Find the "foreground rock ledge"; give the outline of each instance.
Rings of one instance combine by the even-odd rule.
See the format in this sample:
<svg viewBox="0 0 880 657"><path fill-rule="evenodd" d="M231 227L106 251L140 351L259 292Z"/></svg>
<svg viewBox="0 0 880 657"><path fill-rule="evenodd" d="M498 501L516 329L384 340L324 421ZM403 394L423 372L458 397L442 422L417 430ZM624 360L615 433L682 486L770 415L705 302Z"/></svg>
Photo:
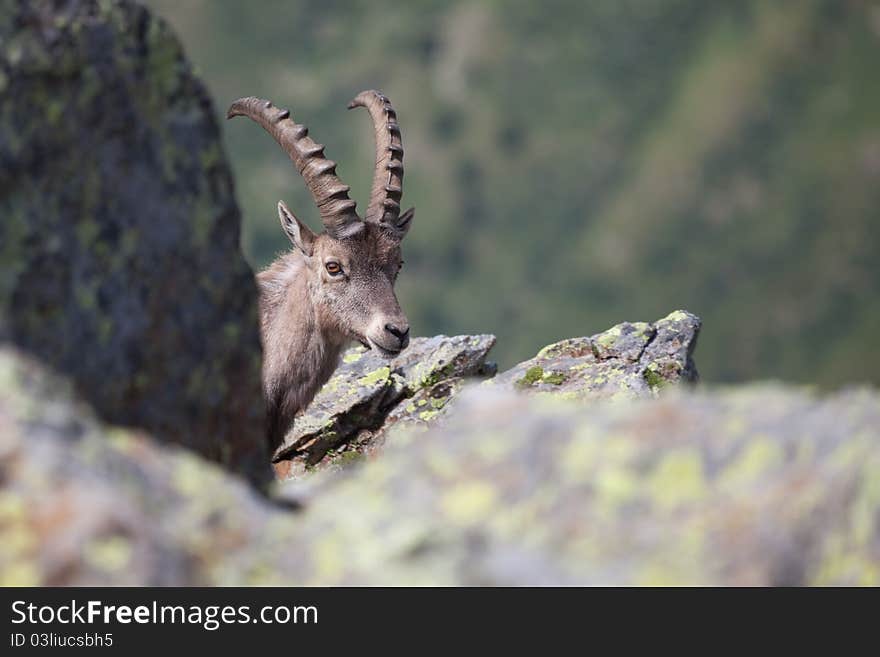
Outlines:
<svg viewBox="0 0 880 657"><path fill-rule="evenodd" d="M459 382L468 377L482 378L494 372L494 366L486 363L486 356L496 340L493 335L416 337L403 353L392 359L386 359L360 346L351 349L343 354L341 365L302 415L298 417L275 456L277 473L283 478L321 461L332 449L331 458L380 445L388 429L406 418L399 410L392 412L404 399L426 395L432 400L430 411L418 405L415 417L426 423L434 418L458 388Z"/></svg>
<svg viewBox="0 0 880 657"><path fill-rule="evenodd" d="M504 585L545 584L880 584L880 395L874 390L854 390L824 397L781 386L755 386L701 392L671 391L656 399L584 404L479 385L463 392L445 426L418 433L406 431L388 444L382 456L340 476L328 472L317 495L303 500L299 513L282 509L230 475L186 450L154 443L148 436L103 425L69 396L69 386L15 351L0 350L0 533L0 584L94 585L389 584Z"/></svg>
<svg viewBox="0 0 880 657"><path fill-rule="evenodd" d="M305 412L296 421L275 455L276 474L287 479L317 466L345 465L360 454L370 454L383 445L390 433L404 429L424 429L445 420L453 406L452 401L468 384L481 381L498 388L551 395L567 399L648 398L672 383L697 381L698 376L692 357L701 325L698 317L680 309L655 322L623 323L595 336L568 339L545 347L534 357L493 378L495 366L485 360L496 340L492 335L416 338L404 353L390 361L359 346L344 353L341 366Z"/></svg>

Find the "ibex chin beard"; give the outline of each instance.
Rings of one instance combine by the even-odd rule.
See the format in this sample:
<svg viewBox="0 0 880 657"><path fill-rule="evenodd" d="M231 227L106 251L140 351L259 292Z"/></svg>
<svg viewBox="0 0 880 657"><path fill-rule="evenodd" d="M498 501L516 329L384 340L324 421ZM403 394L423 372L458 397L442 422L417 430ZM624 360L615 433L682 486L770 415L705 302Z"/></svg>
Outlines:
<svg viewBox="0 0 880 657"><path fill-rule="evenodd" d="M396 113L389 100L380 92L369 90L357 95L348 107L365 107L371 118L375 136L376 162L369 202L363 216L359 215L345 185L336 174L336 163L324 157L324 147L312 140L306 127L293 121L290 110L276 108L270 101L253 97L237 99L230 107L226 117L246 116L262 126L281 146L303 178L319 210L324 230L316 234L281 201L278 205L278 216L293 248L258 275L264 356L263 384L268 416L268 438L273 449L282 441L296 414L305 408L336 367L347 337L389 358L398 355L409 343L410 326L398 303L393 288L402 265L401 244L413 220L414 208L401 212L403 188L403 145Z"/></svg>

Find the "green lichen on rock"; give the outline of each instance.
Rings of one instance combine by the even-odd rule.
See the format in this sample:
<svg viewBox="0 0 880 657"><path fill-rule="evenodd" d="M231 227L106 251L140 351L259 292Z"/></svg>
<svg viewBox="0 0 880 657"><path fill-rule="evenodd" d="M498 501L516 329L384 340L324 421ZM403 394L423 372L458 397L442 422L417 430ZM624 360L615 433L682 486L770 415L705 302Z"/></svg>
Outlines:
<svg viewBox="0 0 880 657"><path fill-rule="evenodd" d="M597 359L603 360L611 358L617 358L631 363L637 361L645 347L655 337L655 329L651 324L643 322L636 323L623 323L591 338L592 350Z"/></svg>
<svg viewBox="0 0 880 657"><path fill-rule="evenodd" d="M370 443L367 447L367 451L374 452L384 445L389 436L398 435L403 428L415 430L425 430L439 419L447 417L451 407L450 403L468 383L468 378L455 377L436 383L431 386L418 390L408 402L402 403L395 407L384 420L381 427L372 435Z"/></svg>
<svg viewBox="0 0 880 657"><path fill-rule="evenodd" d="M0 347L0 467L4 476L0 492L0 581L4 585L136 585L207 584L251 579L251 566L241 561L229 571L226 549L239 544L239 536L263 530L272 514L259 494L244 482L186 450L160 444L141 431L108 426L97 419L88 405L77 399L70 382L51 373L35 359L9 347ZM256 553L244 561L258 560Z"/></svg>
<svg viewBox="0 0 880 657"><path fill-rule="evenodd" d="M638 322L634 323L624 322L594 336L568 339L543 348L534 358L519 364L493 379L493 385L559 396L568 399L583 399L643 397L651 396L658 389L670 383L695 381L697 376L692 357L700 327L700 319L685 311L676 311L654 323Z"/></svg>
<svg viewBox="0 0 880 657"><path fill-rule="evenodd" d="M71 376L81 393L110 421L148 429L159 439L181 443L258 481L269 477L263 429L256 285L239 249L239 212L209 97L168 26L137 4L123 0L46 3L8 0L0 14L0 217L0 341L17 345Z"/></svg>
<svg viewBox="0 0 880 657"><path fill-rule="evenodd" d="M383 367L380 367L373 371L361 377L357 382L361 385L368 386L375 383L385 381L389 378L391 371L387 365Z"/></svg>
<svg viewBox="0 0 880 657"><path fill-rule="evenodd" d="M659 389L667 384L667 380L657 373L656 367L649 366L645 370L643 375L648 385L653 389Z"/></svg>
<svg viewBox="0 0 880 657"><path fill-rule="evenodd" d="M343 363L350 364L356 362L363 356L363 351L357 350L349 350L344 354L343 359Z"/></svg>
<svg viewBox="0 0 880 657"><path fill-rule="evenodd" d="M553 385L560 385L566 381L566 375L560 372L550 372L545 374L542 378L542 382L547 383Z"/></svg>
<svg viewBox="0 0 880 657"><path fill-rule="evenodd" d="M276 453L276 460L297 459L311 467L327 456L333 459L343 445L360 435L357 449L372 452L394 434L395 426L423 429L450 416L447 405L468 379L483 378L487 386L513 389L554 396L564 400L649 397L668 384L697 379L692 355L700 325L699 319L685 311L677 311L656 322L623 323L595 336L568 339L543 348L535 358L520 364L494 378L484 378L494 372L484 360L495 339L491 336L440 336L416 339L408 349L389 362L361 346L344 353L341 366L289 433L283 445ZM324 428L329 422L333 427L332 440L328 440ZM288 474L303 470L287 467Z"/></svg>
<svg viewBox="0 0 880 657"><path fill-rule="evenodd" d="M530 386L542 379L544 372L541 366L536 365L527 369L523 377L516 382L519 387L525 387Z"/></svg>
<svg viewBox="0 0 880 657"><path fill-rule="evenodd" d="M528 368L522 378L516 381L516 387L521 388L527 388L537 383L546 383L552 385L561 385L566 379L566 375L561 372L545 372L541 366L537 365Z"/></svg>
<svg viewBox="0 0 880 657"><path fill-rule="evenodd" d="M493 387L463 392L442 427L391 441L380 458L317 497L308 513L347 508L358 530L348 531L344 513L323 526L340 549L340 568L325 573L345 583L496 584L761 584L878 583L880 576L871 546L880 538L880 526L860 520L880 511L880 490L871 484L880 472L880 399L875 392L856 391L822 399L797 391L768 386L697 394L677 394L625 404L564 404L551 397L521 397ZM357 546L382 556L354 571L348 566ZM390 541L400 558L388 558L390 543L378 539L360 543L361 532L378 536L379 528L405 542ZM365 499L364 507L347 506L342 499ZM421 551L405 549L417 545L432 546Z"/></svg>
<svg viewBox="0 0 880 657"><path fill-rule="evenodd" d="M71 395L72 386L17 351L0 349L0 533L0 583L23 585L591 585L675 584L714 585L880 585L876 547L880 539L880 394L863 388L820 398L806 391L768 385L694 392L680 387L661 398L619 403L563 402L556 396L524 395L499 387L468 386L442 424L402 424L378 457L346 448L335 454L331 467L308 478L284 483L277 494L299 510L265 500L241 481L186 450L157 443L141 432L105 426Z"/></svg>
<svg viewBox="0 0 880 657"><path fill-rule="evenodd" d="M299 464L289 464L278 470L288 477L301 472L304 466L311 470L325 458L330 461L346 451L344 446L356 439L356 450L370 451L384 443L386 431L399 422L423 425L442 416L441 409L449 398L458 392L464 379L485 377L486 357L496 339L490 335L462 335L412 339L410 346L395 358L388 359L362 346L353 347L343 354L340 366L301 416L297 418L274 457L275 462L296 460ZM444 389L448 393L444 402L440 403ZM333 435L327 433L326 426L332 426ZM430 403L432 408L421 408Z"/></svg>

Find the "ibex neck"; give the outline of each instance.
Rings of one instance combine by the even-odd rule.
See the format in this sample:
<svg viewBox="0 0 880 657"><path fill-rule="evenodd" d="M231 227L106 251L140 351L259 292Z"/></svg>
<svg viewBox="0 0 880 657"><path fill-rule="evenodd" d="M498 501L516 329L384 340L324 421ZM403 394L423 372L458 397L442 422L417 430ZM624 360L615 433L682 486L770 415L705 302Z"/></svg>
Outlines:
<svg viewBox="0 0 880 657"><path fill-rule="evenodd" d="M309 292L309 272L302 256L297 253L290 253L278 259L258 276L260 288L261 325L264 351L263 374L264 391L270 409L274 408L278 416L269 420L276 425L271 440L277 445L296 413L306 407L320 388L329 378L336 367L345 339L322 326Z"/></svg>

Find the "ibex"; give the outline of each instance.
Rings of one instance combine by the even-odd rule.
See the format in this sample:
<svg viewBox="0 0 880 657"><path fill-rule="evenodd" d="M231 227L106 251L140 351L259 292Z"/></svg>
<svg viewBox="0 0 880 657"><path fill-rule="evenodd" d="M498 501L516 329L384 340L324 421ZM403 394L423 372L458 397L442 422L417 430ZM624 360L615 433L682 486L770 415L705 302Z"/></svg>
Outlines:
<svg viewBox="0 0 880 657"><path fill-rule="evenodd" d="M261 334L264 352L263 385L268 414L267 433L271 449L279 446L297 413L308 405L336 368L342 350L352 339L388 357L398 354L409 343L409 324L392 289L402 265L400 245L412 222L414 208L400 214L403 174L403 152L400 131L392 104L379 92L370 90L360 93L347 107L366 107L372 119L375 133L376 163L369 204L362 219L357 213L355 201L349 198L349 189L336 174L336 164L324 157L324 147L309 138L307 128L294 122L289 111L274 107L270 101L252 97L239 99L230 106L226 117L247 116L262 126L282 147L304 179L321 215L324 231L317 235L295 216L282 200L278 204L279 219L294 247L259 274Z"/></svg>

